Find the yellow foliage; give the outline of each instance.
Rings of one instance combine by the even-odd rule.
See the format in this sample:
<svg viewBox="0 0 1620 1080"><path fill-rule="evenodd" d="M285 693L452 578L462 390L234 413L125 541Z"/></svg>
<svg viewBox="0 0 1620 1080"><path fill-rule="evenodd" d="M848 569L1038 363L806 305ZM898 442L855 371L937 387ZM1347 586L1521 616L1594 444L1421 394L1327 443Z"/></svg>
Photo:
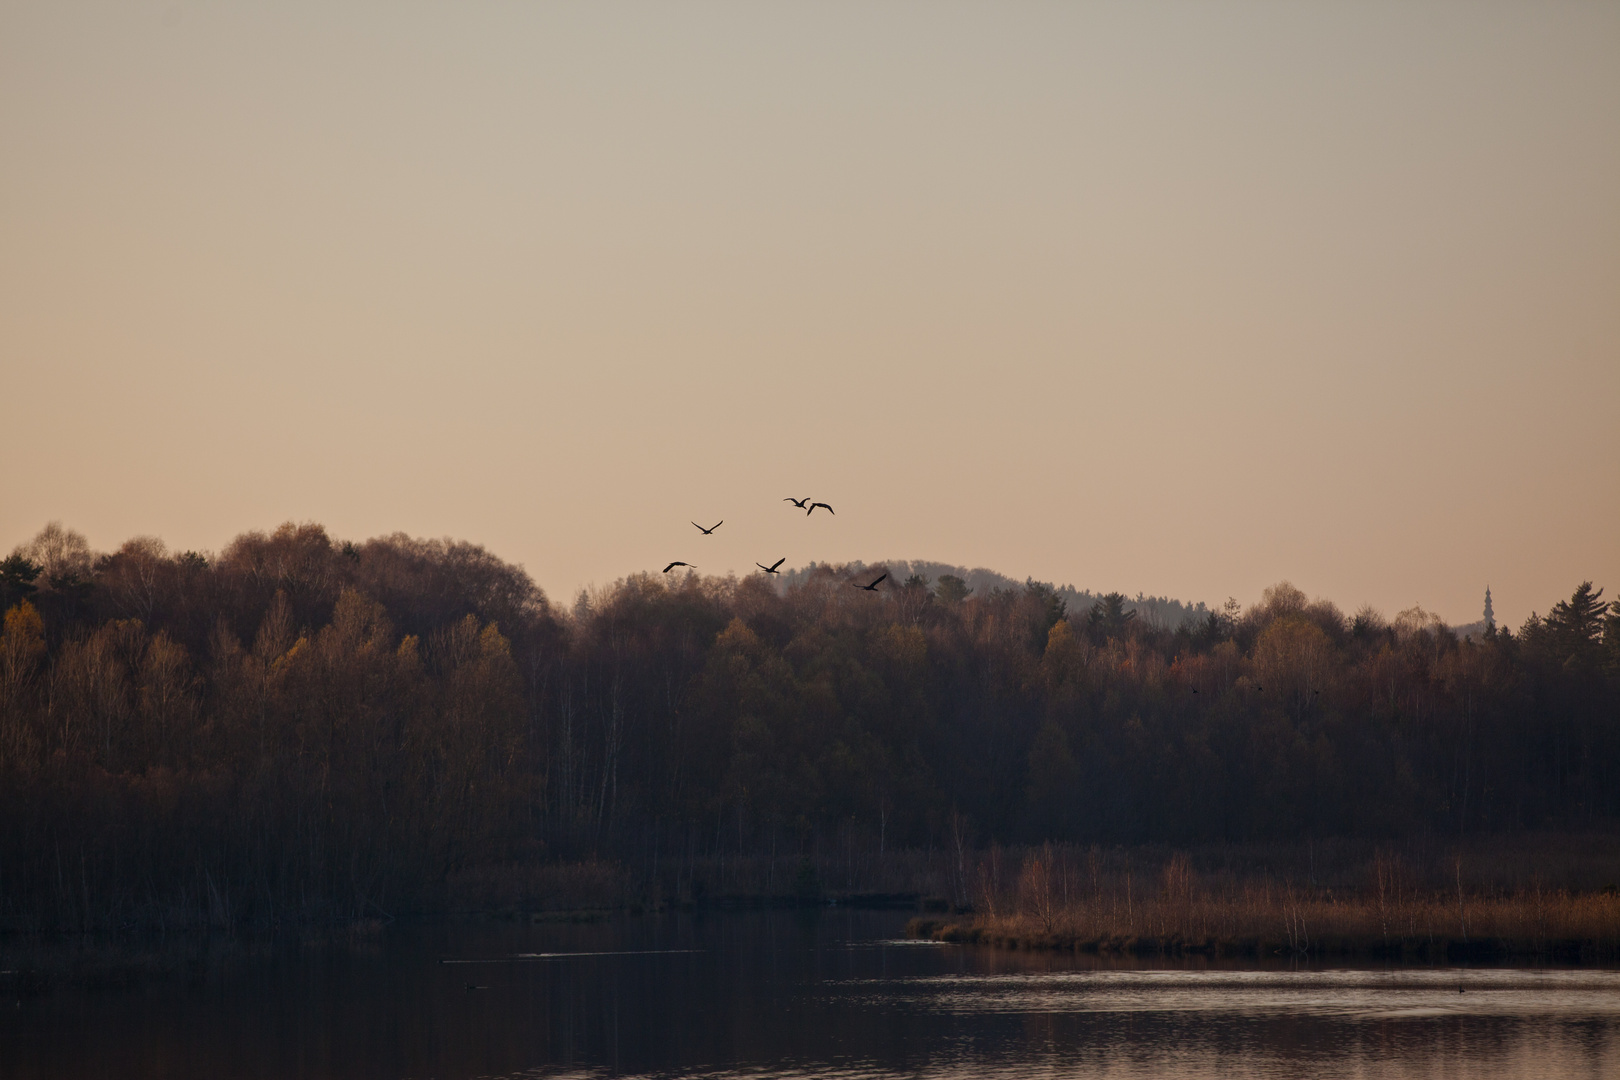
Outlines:
<svg viewBox="0 0 1620 1080"><path fill-rule="evenodd" d="M4 629L0 636L0 705L6 706L2 711L9 714L11 710L8 703L28 680L37 661L44 653L43 622L36 609L25 600L5 612Z"/></svg>
<svg viewBox="0 0 1620 1080"><path fill-rule="evenodd" d="M1313 693L1327 685L1331 675L1335 652L1332 642L1320 627L1300 615L1288 615L1273 621L1260 636L1254 650L1254 661L1257 672L1266 685L1274 685L1298 705L1306 704Z"/></svg>
<svg viewBox="0 0 1620 1080"><path fill-rule="evenodd" d="M1086 665L1086 647L1075 635L1068 621L1060 619L1050 628L1042 661L1049 687L1056 688L1067 682L1078 682Z"/></svg>
<svg viewBox="0 0 1620 1080"><path fill-rule="evenodd" d="M43 620L32 604L25 600L6 611L4 618L3 648L8 658L14 655L31 661L44 652Z"/></svg>
<svg viewBox="0 0 1620 1080"><path fill-rule="evenodd" d="M500 632L496 623L490 622L479 634L479 646L482 657L486 659L494 659L509 660L511 656L510 643Z"/></svg>
<svg viewBox="0 0 1620 1080"><path fill-rule="evenodd" d="M919 627L895 623L886 627L876 635L877 651L896 667L908 670L919 670L926 663L927 653L926 638Z"/></svg>
<svg viewBox="0 0 1620 1080"><path fill-rule="evenodd" d="M750 650L759 646L759 639L740 617L734 617L716 639L716 645L724 648Z"/></svg>

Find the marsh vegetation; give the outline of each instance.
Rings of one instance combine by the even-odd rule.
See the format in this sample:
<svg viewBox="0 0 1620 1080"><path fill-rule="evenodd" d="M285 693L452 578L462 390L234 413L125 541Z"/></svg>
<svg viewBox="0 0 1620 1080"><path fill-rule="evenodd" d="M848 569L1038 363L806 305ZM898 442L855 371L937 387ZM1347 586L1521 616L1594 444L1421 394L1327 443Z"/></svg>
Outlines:
<svg viewBox="0 0 1620 1080"><path fill-rule="evenodd" d="M1513 837L1465 848L1436 849L1429 841L1394 846L1345 843L1286 848L1218 848L1163 853L1045 845L1018 853L994 851L975 862L971 911L918 917L907 926L911 935L931 940L1098 953L1272 957L1361 956L1434 962L1513 959L1546 962L1614 962L1620 951L1620 846L1611 837Z"/></svg>

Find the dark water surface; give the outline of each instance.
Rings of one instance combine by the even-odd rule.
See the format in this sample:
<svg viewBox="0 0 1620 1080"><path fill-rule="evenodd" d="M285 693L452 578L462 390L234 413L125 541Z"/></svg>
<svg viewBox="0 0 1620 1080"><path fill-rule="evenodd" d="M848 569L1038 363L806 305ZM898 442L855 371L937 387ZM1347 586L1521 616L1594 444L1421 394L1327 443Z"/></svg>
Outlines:
<svg viewBox="0 0 1620 1080"><path fill-rule="evenodd" d="M1602 970L1315 968L1116 962L900 941L902 913L837 910L644 917L591 925L466 924L392 927L363 948L294 951L234 960L222 972L121 991L58 992L0 1008L0 1078L239 1077L443 1078L581 1075L927 1077L1620 1077L1620 972Z"/></svg>

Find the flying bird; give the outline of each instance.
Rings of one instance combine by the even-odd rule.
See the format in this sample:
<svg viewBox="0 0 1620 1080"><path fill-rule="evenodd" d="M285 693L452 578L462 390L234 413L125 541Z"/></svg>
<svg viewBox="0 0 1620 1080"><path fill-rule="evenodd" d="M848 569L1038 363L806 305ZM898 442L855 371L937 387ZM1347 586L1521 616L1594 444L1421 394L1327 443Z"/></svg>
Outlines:
<svg viewBox="0 0 1620 1080"><path fill-rule="evenodd" d="M815 502L810 505L807 511L807 516L812 513L817 508L826 508L831 513L835 513L830 505L823 502Z"/></svg>
<svg viewBox="0 0 1620 1080"><path fill-rule="evenodd" d="M756 562L756 566L759 566L766 574L779 574L778 567L785 561L785 557L768 567Z"/></svg>
<svg viewBox="0 0 1620 1080"><path fill-rule="evenodd" d="M789 497L782 500L791 502L798 508L805 508L811 497L806 497L802 499L797 499Z"/></svg>
<svg viewBox="0 0 1620 1080"><path fill-rule="evenodd" d="M877 591L877 587L879 583L888 577L887 571L878 578L874 580L871 584L865 585L861 585L857 583L851 582L851 586L867 591Z"/></svg>
<svg viewBox="0 0 1620 1080"><path fill-rule="evenodd" d="M662 572L668 574L674 567L687 567L690 569L697 569L691 564L681 561L673 561L665 567Z"/></svg>
<svg viewBox="0 0 1620 1080"><path fill-rule="evenodd" d="M694 522L691 523L705 535L710 535L712 532L723 524L723 520L712 527L708 528L703 527Z"/></svg>

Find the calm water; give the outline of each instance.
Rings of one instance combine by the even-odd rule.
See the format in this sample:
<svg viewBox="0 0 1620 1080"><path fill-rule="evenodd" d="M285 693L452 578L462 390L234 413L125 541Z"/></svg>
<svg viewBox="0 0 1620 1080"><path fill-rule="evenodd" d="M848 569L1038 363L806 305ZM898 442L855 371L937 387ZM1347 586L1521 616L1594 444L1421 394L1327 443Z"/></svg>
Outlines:
<svg viewBox="0 0 1620 1080"><path fill-rule="evenodd" d="M232 960L223 970L131 991L54 994L0 1009L0 1077L294 1077L423 1078L584 1076L1091 1077L1620 1077L1620 972L1587 970L1316 969L1110 963L898 941L905 916L893 912L831 911L648 917L584 926L490 924L392 928L372 946Z"/></svg>

